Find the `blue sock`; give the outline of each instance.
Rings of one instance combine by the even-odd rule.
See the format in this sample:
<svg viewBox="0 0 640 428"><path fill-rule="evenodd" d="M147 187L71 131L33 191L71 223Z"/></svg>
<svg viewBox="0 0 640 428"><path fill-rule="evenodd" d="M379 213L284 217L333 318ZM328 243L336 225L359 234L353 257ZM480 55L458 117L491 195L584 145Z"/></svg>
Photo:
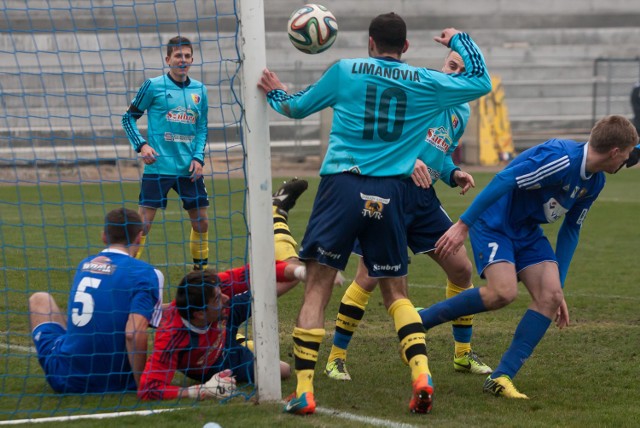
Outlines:
<svg viewBox="0 0 640 428"><path fill-rule="evenodd" d="M333 344L339 348L347 350L346 349L348 348L352 335L348 335L335 331L334 336Z"/></svg>
<svg viewBox="0 0 640 428"><path fill-rule="evenodd" d="M461 343L470 343L472 338L473 326L452 326L452 330L453 336L455 341Z"/></svg>
<svg viewBox="0 0 640 428"><path fill-rule="evenodd" d="M509 348L502 357L498 366L491 376L492 378L496 378L502 375L507 375L512 379L530 356L537 345L543 337L551 323L551 319L535 311L529 309L522 318L517 327L511 344Z"/></svg>
<svg viewBox="0 0 640 428"><path fill-rule="evenodd" d="M472 288L446 300L437 303L419 312L424 326L427 330L437 325L459 318L459 317L487 311L482 301L480 294L480 288Z"/></svg>

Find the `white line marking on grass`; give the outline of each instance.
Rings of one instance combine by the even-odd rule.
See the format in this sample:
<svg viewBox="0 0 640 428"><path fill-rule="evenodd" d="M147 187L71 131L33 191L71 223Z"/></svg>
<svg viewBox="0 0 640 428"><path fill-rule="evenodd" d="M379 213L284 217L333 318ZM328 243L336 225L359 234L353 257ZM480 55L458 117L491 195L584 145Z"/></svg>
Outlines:
<svg viewBox="0 0 640 428"><path fill-rule="evenodd" d="M14 350L17 351L25 353L36 354L36 350L35 347L30 346L14 345L16 344L7 343L8 353L9 353Z"/></svg>
<svg viewBox="0 0 640 428"><path fill-rule="evenodd" d="M315 412L317 413L347 420L365 423L374 426L379 426L393 428L413 428L415 425L394 422L389 420L365 416L361 416L332 409L327 408L317 407Z"/></svg>
<svg viewBox="0 0 640 428"><path fill-rule="evenodd" d="M6 421L0 421L0 425L15 425L29 423L64 422L87 419L106 419L130 416L143 416L175 411L176 410L182 410L185 408L175 408L171 409L159 409L139 411L121 412L107 413L87 415L65 416L25 419Z"/></svg>

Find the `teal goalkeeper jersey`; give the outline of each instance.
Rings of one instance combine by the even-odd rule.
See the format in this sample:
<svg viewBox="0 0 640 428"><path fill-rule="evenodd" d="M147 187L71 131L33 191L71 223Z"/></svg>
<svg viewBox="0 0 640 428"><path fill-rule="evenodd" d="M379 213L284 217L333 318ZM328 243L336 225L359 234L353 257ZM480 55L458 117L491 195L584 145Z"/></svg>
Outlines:
<svg viewBox="0 0 640 428"><path fill-rule="evenodd" d="M208 106L207 89L201 82L191 79L183 83L173 80L168 74L145 81L134 98L129 109L123 116L122 125L128 138L137 153L146 142L158 153L156 162L145 166L144 173L178 176L189 176L190 163L194 159L204 165L204 152L207 138L208 118ZM136 122L146 110L148 115L147 141L141 134Z"/></svg>
<svg viewBox="0 0 640 428"><path fill-rule="evenodd" d="M436 120L442 111L480 97L491 90L491 82L481 51L466 33L460 33L451 38L450 47L460 54L465 64L466 73L448 75L438 71L415 67L391 58L373 58L343 59L331 66L317 82L301 92L290 95L281 90L270 91L266 98L273 109L290 118L302 118L328 107L333 107L333 122L328 144L328 149L319 174L326 175L348 172L378 177L395 176L405 177L411 174L416 160L422 149L426 131L430 123Z"/></svg>
<svg viewBox="0 0 640 428"><path fill-rule="evenodd" d="M470 106L466 103L443 111L432 120L427 127L426 135L421 153L418 158L427 165L432 181L433 185L440 179L452 187L458 186L452 179L452 173L459 169L453 162L452 155L457 147L467 125L470 114Z"/></svg>

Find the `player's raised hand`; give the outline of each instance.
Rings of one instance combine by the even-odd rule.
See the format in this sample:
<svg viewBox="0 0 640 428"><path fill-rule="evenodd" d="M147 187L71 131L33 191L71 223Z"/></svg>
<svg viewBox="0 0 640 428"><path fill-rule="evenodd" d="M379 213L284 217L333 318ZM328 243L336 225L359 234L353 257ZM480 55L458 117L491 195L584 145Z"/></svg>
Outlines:
<svg viewBox="0 0 640 428"><path fill-rule="evenodd" d="M425 163L419 159L417 159L411 177L414 183L419 187L427 189L431 186L432 182L430 174L427 167Z"/></svg>
<svg viewBox="0 0 640 428"><path fill-rule="evenodd" d="M276 73L272 72L265 68L263 71L260 81L258 83L258 87L263 90L265 94L266 94L273 90L280 89L288 93L288 88L280 81Z"/></svg>
<svg viewBox="0 0 640 428"><path fill-rule="evenodd" d="M468 226L460 220L459 220L449 228L440 238L436 243L435 254L439 255L442 259L446 259L449 255L456 254L464 242L468 235Z"/></svg>
<svg viewBox="0 0 640 428"><path fill-rule="evenodd" d="M457 169L454 173L454 181L461 189L460 194L463 195L471 188L475 188L475 183L473 177L468 173Z"/></svg>
<svg viewBox="0 0 640 428"><path fill-rule="evenodd" d="M449 47L451 38L456 34L460 33L460 31L454 28L445 28L441 33L440 37L434 37L434 40L439 43L445 46L445 47Z"/></svg>
<svg viewBox="0 0 640 428"><path fill-rule="evenodd" d="M145 164L152 164L156 161L157 153L149 144L145 144L141 147L140 152L140 154Z"/></svg>

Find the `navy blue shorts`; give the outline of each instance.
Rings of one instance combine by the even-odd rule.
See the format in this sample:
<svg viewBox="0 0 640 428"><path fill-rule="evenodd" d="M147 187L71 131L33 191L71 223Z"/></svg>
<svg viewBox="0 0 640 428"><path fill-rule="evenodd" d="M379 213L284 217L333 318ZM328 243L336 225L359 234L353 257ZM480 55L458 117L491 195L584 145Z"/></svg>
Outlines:
<svg viewBox="0 0 640 428"><path fill-rule="evenodd" d="M421 188L415 185L410 178L404 181L406 186L405 207L405 221L408 245L414 254L426 253L435 250L435 244L442 235L450 228L453 223L441 204L433 187L426 189Z"/></svg>
<svg viewBox="0 0 640 428"><path fill-rule="evenodd" d="M408 246L414 254L426 253L434 250L436 241L452 226L452 221L442 206L436 195L434 188L424 189L415 185L411 179L405 179L406 188L404 217L406 228ZM362 250L358 241L354 246L353 253L362 256Z"/></svg>
<svg viewBox="0 0 640 428"><path fill-rule="evenodd" d="M499 262L507 262L514 265L517 273L530 266L545 262L557 262L554 250L539 226L533 228L527 233L519 233L517 239L500 230L491 229L481 220L477 220L471 228L469 234L477 270L481 277L485 278L483 273L487 266Z"/></svg>
<svg viewBox="0 0 640 428"><path fill-rule="evenodd" d="M152 174L143 174L142 181L139 197L139 205L144 207L165 209L167 205L167 196L170 189L176 191L182 201L183 208L188 211L202 207L209 206L208 194L202 177L193 182L190 177L182 177L166 175Z"/></svg>
<svg viewBox="0 0 640 428"><path fill-rule="evenodd" d="M313 260L339 270L344 270L357 238L362 248L364 262L371 277L398 277L406 275L408 259L406 234L403 219L405 188L402 180L389 177L369 177L346 173L322 177L307 228L299 252L300 259Z"/></svg>

